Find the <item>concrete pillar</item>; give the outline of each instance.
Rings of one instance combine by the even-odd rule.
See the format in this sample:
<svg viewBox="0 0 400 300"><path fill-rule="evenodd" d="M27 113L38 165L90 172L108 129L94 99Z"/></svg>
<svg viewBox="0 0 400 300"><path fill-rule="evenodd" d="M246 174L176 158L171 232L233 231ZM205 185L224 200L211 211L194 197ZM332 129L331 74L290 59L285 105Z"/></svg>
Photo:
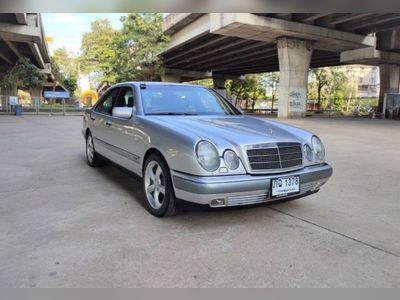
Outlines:
<svg viewBox="0 0 400 300"><path fill-rule="evenodd" d="M312 42L293 38L283 37L277 41L280 76L278 110L278 117L283 118L304 117L306 113L308 71L312 54Z"/></svg>
<svg viewBox="0 0 400 300"><path fill-rule="evenodd" d="M176 74L165 74L161 76L161 80L164 82L172 82L177 83L181 82L181 76Z"/></svg>
<svg viewBox="0 0 400 300"><path fill-rule="evenodd" d="M213 88L219 93L226 98L227 96L226 89L225 85L226 81L224 78L213 78Z"/></svg>
<svg viewBox="0 0 400 300"><path fill-rule="evenodd" d="M379 97L378 112L382 112L383 108L384 94L387 93L399 93L400 71L400 66L395 64L379 64L380 80L380 90Z"/></svg>
<svg viewBox="0 0 400 300"><path fill-rule="evenodd" d="M30 88L31 96L31 107L34 107L36 111L38 104L39 106L40 101L42 97L43 87L41 86L37 87L32 87Z"/></svg>

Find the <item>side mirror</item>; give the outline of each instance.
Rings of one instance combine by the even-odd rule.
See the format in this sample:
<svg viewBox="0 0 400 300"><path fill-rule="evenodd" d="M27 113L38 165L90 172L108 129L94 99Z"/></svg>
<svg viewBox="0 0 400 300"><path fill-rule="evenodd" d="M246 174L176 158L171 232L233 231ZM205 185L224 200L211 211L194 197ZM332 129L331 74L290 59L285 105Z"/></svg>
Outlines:
<svg viewBox="0 0 400 300"><path fill-rule="evenodd" d="M130 119L133 113L133 108L129 107L114 107L112 111L112 116L115 117L126 119Z"/></svg>

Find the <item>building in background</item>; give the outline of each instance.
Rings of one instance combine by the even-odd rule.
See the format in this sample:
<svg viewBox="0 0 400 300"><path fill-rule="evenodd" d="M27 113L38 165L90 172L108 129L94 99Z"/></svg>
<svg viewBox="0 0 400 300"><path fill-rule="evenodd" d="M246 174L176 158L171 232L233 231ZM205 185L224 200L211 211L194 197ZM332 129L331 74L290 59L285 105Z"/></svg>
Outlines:
<svg viewBox="0 0 400 300"><path fill-rule="evenodd" d="M375 66L363 65L348 65L339 67L347 76L349 81L354 81L357 87L357 91L356 98L377 98L379 95L379 67Z"/></svg>

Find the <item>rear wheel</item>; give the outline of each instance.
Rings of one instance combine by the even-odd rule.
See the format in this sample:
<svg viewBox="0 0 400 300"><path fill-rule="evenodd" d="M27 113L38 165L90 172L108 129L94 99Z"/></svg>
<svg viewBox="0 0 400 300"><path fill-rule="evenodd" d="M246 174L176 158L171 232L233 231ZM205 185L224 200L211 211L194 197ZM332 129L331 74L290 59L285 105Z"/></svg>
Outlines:
<svg viewBox="0 0 400 300"><path fill-rule="evenodd" d="M93 138L90 132L89 131L86 137L86 154L87 162L89 166L94 167L102 166L104 163L100 156L97 154L95 150Z"/></svg>
<svg viewBox="0 0 400 300"><path fill-rule="evenodd" d="M169 168L160 155L154 153L149 156L145 163L143 174L143 186L146 199L146 206L150 213L158 217L162 217L171 216L177 213L176 202L177 202L174 193Z"/></svg>

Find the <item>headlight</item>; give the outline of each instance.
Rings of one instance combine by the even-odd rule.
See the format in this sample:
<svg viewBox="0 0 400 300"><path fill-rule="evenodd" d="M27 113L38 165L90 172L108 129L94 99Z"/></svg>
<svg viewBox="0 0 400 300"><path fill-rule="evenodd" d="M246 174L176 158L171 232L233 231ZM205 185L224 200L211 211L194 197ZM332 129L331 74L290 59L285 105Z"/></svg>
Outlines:
<svg viewBox="0 0 400 300"><path fill-rule="evenodd" d="M224 162L227 167L232 170L236 170L239 166L239 159L236 154L236 153L230 150L226 150L223 157L224 158Z"/></svg>
<svg viewBox="0 0 400 300"><path fill-rule="evenodd" d="M323 161L325 158L325 150L324 146L321 141L317 136L313 136L312 139L312 146L317 158L321 161Z"/></svg>
<svg viewBox="0 0 400 300"><path fill-rule="evenodd" d="M218 151L215 146L211 143L207 141L201 141L197 144L196 149L196 156L197 160L202 167L203 168L207 171L212 172L219 168L220 162Z"/></svg>
<svg viewBox="0 0 400 300"><path fill-rule="evenodd" d="M313 159L313 152L310 146L306 144L305 146L304 144L303 151L305 156L308 161L312 161Z"/></svg>

